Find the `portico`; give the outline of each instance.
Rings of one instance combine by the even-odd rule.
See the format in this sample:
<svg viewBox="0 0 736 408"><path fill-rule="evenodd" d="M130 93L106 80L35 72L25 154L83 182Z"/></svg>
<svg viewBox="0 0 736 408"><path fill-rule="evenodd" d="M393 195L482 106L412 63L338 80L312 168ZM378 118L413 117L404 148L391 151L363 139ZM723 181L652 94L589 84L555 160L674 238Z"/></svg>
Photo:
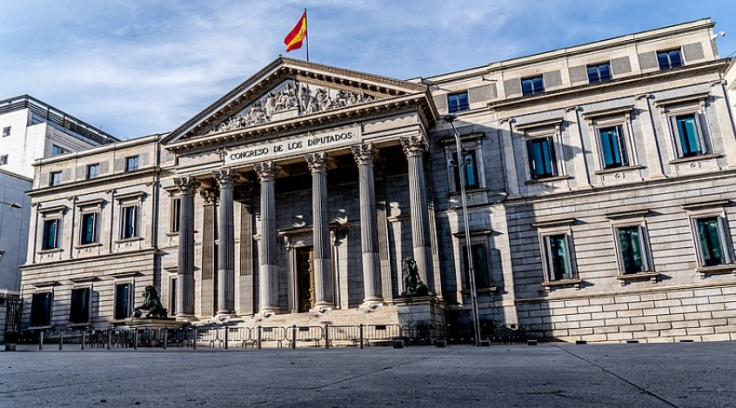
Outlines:
<svg viewBox="0 0 736 408"><path fill-rule="evenodd" d="M319 314L348 309L374 310L402 294L401 261L410 257L416 260L420 278L433 294L439 292L434 277L429 221L429 209L424 162L428 147L427 124L436 116L425 88L406 83L381 84L334 78L314 82L315 74L294 72L292 66L278 83L265 79L273 88L232 109L232 102L222 101L223 109L233 113L227 117L218 119L216 110L176 132L165 145L179 158L177 184L182 200L178 259L186 261L199 248L216 247L216 316L272 316L278 314L307 312ZM200 223L189 205L194 189L213 190L216 201L216 234L203 234L200 240L189 239ZM185 293L194 275L180 260L177 292ZM178 311L203 310L201 318L208 318L206 310L196 308L197 297L179 296ZM248 197L233 193L250 185ZM287 60L281 67L308 62ZM185 312L178 318L191 319ZM379 183L381 196L376 196Z"/></svg>

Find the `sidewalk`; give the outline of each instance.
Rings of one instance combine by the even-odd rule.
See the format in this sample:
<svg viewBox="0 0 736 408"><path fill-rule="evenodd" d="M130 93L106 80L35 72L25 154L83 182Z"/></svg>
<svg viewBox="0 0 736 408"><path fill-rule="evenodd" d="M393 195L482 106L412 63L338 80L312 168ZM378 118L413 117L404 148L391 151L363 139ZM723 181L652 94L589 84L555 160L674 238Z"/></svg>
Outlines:
<svg viewBox="0 0 736 408"><path fill-rule="evenodd" d="M543 344L536 347L514 345L477 348L458 346L441 349L431 347L344 349L230 349L209 349L205 350L167 349L56 351L24 351L0 353L0 407L87 406L115 407L130 406L169 407L195 406L340 407L729 407L736 406L736 342L719 343L632 344L600 345Z"/></svg>

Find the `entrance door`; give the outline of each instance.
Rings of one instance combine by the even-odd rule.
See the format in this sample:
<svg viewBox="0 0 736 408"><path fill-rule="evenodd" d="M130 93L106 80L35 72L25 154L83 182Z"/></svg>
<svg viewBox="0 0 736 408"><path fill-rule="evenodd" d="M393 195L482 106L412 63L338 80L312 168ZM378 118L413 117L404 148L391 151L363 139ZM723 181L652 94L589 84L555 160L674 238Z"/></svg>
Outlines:
<svg viewBox="0 0 736 408"><path fill-rule="evenodd" d="M296 248L296 271L298 302L298 312L302 313L307 312L315 306L315 286L313 260L313 247L309 247L302 247Z"/></svg>

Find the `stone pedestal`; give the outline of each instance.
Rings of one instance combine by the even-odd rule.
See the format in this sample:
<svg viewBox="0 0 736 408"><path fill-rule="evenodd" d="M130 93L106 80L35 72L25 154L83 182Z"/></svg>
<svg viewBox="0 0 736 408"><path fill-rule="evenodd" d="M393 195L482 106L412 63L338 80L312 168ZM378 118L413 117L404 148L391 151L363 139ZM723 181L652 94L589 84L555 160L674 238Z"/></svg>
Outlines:
<svg viewBox="0 0 736 408"><path fill-rule="evenodd" d="M172 318L168 319L157 319L137 318L133 318L127 323L130 328L180 328L185 326L190 323L183 321L178 321Z"/></svg>
<svg viewBox="0 0 736 408"><path fill-rule="evenodd" d="M397 307L399 324L403 326L431 325L438 326L446 326L446 304L433 296L405 296L393 299Z"/></svg>

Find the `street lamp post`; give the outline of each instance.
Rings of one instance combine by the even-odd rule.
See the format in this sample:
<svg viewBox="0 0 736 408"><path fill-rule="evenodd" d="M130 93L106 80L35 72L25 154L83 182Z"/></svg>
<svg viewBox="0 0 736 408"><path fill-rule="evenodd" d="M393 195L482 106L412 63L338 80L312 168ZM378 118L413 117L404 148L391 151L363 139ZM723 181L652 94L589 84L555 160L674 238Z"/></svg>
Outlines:
<svg viewBox="0 0 736 408"><path fill-rule="evenodd" d="M478 306L476 285L474 273L474 267L471 252L471 246L468 216L467 199L465 185L465 168L466 164L462 152L462 148L459 134L454 124L456 115L448 114L443 117L444 121L450 124L453 130L456 146L459 176L459 180L464 224L464 231L466 250L467 263L469 270L469 278L473 318L474 340L475 346L480 346L480 327Z"/></svg>

